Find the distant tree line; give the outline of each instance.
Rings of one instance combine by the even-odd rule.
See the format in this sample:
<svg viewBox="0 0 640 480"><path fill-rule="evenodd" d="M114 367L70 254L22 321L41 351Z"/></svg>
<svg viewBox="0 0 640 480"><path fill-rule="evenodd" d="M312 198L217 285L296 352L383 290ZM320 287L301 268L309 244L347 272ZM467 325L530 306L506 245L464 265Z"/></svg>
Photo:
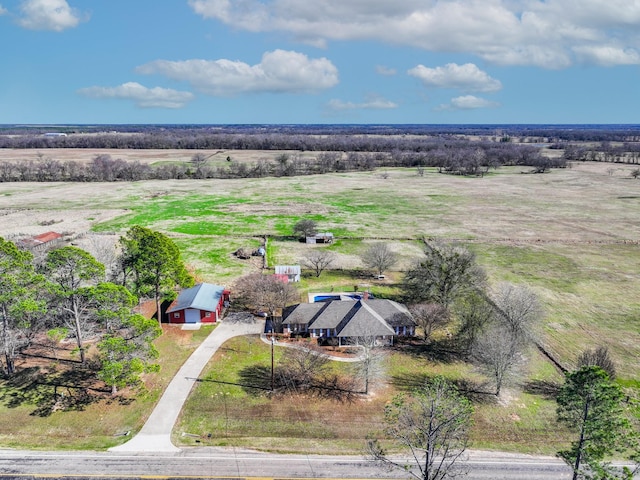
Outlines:
<svg viewBox="0 0 640 480"><path fill-rule="evenodd" d="M635 143L627 142L616 144L606 141L595 144L567 144L560 147L564 149L563 157L568 161L598 161L612 163L625 163L636 164L640 163L640 143Z"/></svg>
<svg viewBox="0 0 640 480"><path fill-rule="evenodd" d="M283 153L273 159L260 159L254 162L237 162L228 156L226 165L214 167L208 166L203 153L195 153L190 162L151 166L135 161L128 161L105 154L96 155L88 162L60 161L38 151L35 159L21 162L6 161L0 162L0 182L28 181L33 182L66 181L86 182L97 181L133 181L153 179L226 178L251 178L275 176L292 176L349 171L363 171L387 167L415 167L421 175L426 167L437 167L439 172L463 175L482 175L491 169L506 165L519 165L532 167L536 171L545 171L550 168L564 167L567 163L565 158L552 159L541 155L538 148L507 143L436 142L427 147L416 149L396 149L389 151L360 151L348 150L348 145L342 145L344 150L322 151L313 156L305 156L295 151L291 154Z"/></svg>
<svg viewBox="0 0 640 480"><path fill-rule="evenodd" d="M118 133L155 135L160 136L169 134L178 138L216 134L268 135L281 134L292 136L298 135L323 136L332 135L417 136L435 136L443 138L459 138L465 136L474 136L499 141L514 140L537 143L601 141L622 142L640 142L640 125L572 125L482 124L478 125L394 124L247 124L214 125L198 124L169 125L155 124L120 124L114 125L104 124L102 125L62 125L50 126L0 125L0 135L23 136L41 136L46 133L91 134L86 136L114 136ZM53 142L57 140L68 140L68 138L46 138ZM33 148L47 148L41 146Z"/></svg>

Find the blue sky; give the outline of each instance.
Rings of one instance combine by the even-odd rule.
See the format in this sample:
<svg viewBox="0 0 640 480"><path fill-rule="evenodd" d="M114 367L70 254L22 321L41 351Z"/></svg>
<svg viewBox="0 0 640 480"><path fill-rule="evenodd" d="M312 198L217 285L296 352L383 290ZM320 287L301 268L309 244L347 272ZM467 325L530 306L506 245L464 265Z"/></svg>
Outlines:
<svg viewBox="0 0 640 480"><path fill-rule="evenodd" d="M640 0L0 0L0 123L483 123L640 123Z"/></svg>

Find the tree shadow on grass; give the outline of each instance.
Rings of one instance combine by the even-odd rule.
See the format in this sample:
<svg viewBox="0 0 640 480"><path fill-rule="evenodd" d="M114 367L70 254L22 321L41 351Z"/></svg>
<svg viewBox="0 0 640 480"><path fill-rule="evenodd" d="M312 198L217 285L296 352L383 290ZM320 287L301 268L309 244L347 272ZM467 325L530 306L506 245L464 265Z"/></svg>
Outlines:
<svg viewBox="0 0 640 480"><path fill-rule="evenodd" d="M234 385L240 385L248 395L268 395L273 396L306 393L322 398L334 400L341 402L352 402L362 392L358 392L347 378L332 374L321 374L302 379L294 375L286 368L278 367L274 370L272 378L271 368L266 366L254 365L242 369L239 373L240 382Z"/></svg>
<svg viewBox="0 0 640 480"><path fill-rule="evenodd" d="M44 417L49 416L55 411L83 410L89 405L103 398L106 391L95 388L95 372L89 369L79 368L68 370L56 375L44 374L39 367L30 367L21 370L6 380L0 389L0 400L9 408L16 408L26 405L30 405L36 407L30 415Z"/></svg>
<svg viewBox="0 0 640 480"><path fill-rule="evenodd" d="M534 380L527 382L523 385L523 389L526 393L538 395L542 396L547 399L551 400L555 400L559 393L560 389L562 385L559 383L551 381L539 380Z"/></svg>
<svg viewBox="0 0 640 480"><path fill-rule="evenodd" d="M398 351L416 358L423 359L427 359L432 361L449 363L466 359L466 353L454 339L448 339L426 343L415 338L409 339L401 339L395 344L393 348Z"/></svg>
<svg viewBox="0 0 640 480"><path fill-rule="evenodd" d="M457 389L460 393L474 403L478 403L487 404L496 402L496 397L493 391L494 389L490 382L478 382L467 379L458 379L452 380L448 379ZM419 389L433 380L434 376L421 373L408 373L394 376L391 380L394 386L399 390L410 393Z"/></svg>
<svg viewBox="0 0 640 480"><path fill-rule="evenodd" d="M228 382L211 378L199 378L195 381L204 382L216 383L224 385L232 385L241 387L247 394L254 396L264 394L271 391L271 369L263 366L256 365L244 368L239 372L240 380L239 382Z"/></svg>

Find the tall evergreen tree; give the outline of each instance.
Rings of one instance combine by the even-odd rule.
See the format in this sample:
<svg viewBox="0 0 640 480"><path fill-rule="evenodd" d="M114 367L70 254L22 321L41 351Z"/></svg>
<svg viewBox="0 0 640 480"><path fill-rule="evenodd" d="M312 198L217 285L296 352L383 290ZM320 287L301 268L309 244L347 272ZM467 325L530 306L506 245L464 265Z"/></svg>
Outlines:
<svg viewBox="0 0 640 480"><path fill-rule="evenodd" d="M150 297L155 298L159 324L161 321L161 303L163 299L175 299L175 286L186 287L194 286L194 279L186 269L179 250L175 243L164 234L139 226L133 226L120 240L123 250L122 259L123 273L123 282L127 285L129 276L133 277L131 281L133 293L140 297Z"/></svg>
<svg viewBox="0 0 640 480"><path fill-rule="evenodd" d="M578 370L567 374L565 382L557 398L557 412L558 420L577 433L578 437L571 445L569 449L558 452L558 456L564 460L573 470L573 480L584 479L588 480L605 479L631 479L633 475L629 468L616 469L604 459L614 454L629 454L633 457L638 455L638 432L634 430L630 421L628 407L625 403L625 396L620 386L610 380L606 372L598 366L584 366Z"/></svg>
<svg viewBox="0 0 640 480"><path fill-rule="evenodd" d="M0 238L0 345L4 359L3 371L8 375L15 374L15 358L18 352L29 344L32 336L35 332L34 323L45 314L46 306L39 294L45 278L36 274L31 253L19 250L15 244Z"/></svg>
<svg viewBox="0 0 640 480"><path fill-rule="evenodd" d="M69 325L74 333L81 362L85 363L86 357L84 342L85 333L90 329L91 322L95 320L91 313L91 305L92 301L90 287L94 286L104 278L105 272L105 267L86 251L72 246L68 246L49 251L45 261L45 268L51 280L55 285L56 296L59 301L58 305L65 320Z"/></svg>

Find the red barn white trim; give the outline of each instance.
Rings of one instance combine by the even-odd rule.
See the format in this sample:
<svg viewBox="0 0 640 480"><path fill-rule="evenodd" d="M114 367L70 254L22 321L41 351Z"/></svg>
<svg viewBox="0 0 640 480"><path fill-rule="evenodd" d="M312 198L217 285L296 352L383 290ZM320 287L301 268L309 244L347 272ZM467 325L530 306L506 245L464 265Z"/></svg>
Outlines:
<svg viewBox="0 0 640 480"><path fill-rule="evenodd" d="M171 304L167 310L167 319L169 323L214 323L219 320L225 304L229 299L230 292L223 287L207 283L202 283L188 289L183 290L175 301Z"/></svg>

